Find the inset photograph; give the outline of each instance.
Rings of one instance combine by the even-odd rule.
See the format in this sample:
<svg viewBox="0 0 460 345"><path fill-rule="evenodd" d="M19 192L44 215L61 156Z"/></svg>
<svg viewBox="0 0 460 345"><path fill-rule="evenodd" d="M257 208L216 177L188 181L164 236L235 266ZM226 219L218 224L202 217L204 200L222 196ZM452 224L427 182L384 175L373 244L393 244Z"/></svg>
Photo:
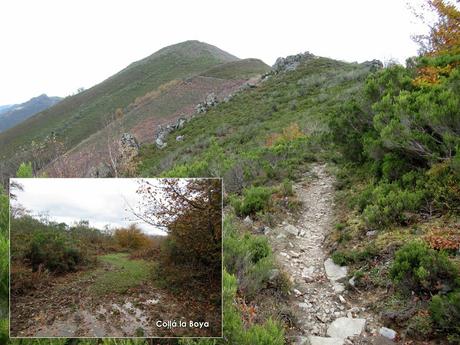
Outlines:
<svg viewBox="0 0 460 345"><path fill-rule="evenodd" d="M212 337L222 337L222 179L85 179L17 178L10 181L10 336L22 338L39 337Z"/></svg>

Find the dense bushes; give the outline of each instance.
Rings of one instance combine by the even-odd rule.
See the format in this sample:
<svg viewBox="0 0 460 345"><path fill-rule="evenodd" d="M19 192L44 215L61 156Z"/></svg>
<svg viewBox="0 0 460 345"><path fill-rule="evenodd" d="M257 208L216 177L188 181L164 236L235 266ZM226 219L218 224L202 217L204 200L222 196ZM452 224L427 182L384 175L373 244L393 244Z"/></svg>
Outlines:
<svg viewBox="0 0 460 345"><path fill-rule="evenodd" d="M64 273L74 271L93 262L96 255L103 253L114 247L115 241L111 235L89 226L88 222L82 221L73 226L69 226L63 223L56 223L45 219L39 220L26 214L19 217L13 217L11 220L11 260L14 266L15 263L29 266L34 272L40 269L56 273Z"/></svg>
<svg viewBox="0 0 460 345"><path fill-rule="evenodd" d="M369 227L383 228L396 224L407 224L409 214L457 213L460 202L460 155L458 151L460 144L460 68L454 68L431 84L418 84L414 82L418 69L430 62L433 57L424 57L414 60L414 64L406 68L396 65L381 70L368 77L364 91L360 96L346 102L329 120L331 135L344 160L362 166L373 167L369 172L368 187L362 193L359 208Z"/></svg>
<svg viewBox="0 0 460 345"><path fill-rule="evenodd" d="M424 243L420 241L413 241L404 246L396 252L395 259L390 271L390 276L401 289L414 291L419 294L428 293L436 293L442 290L449 291L460 286L460 279L458 269L454 266L445 253L431 249Z"/></svg>
<svg viewBox="0 0 460 345"><path fill-rule="evenodd" d="M460 343L460 290L455 291L443 296L437 295L433 297L429 307L431 317L435 326L440 334L447 334L449 335L448 339L453 343L458 344Z"/></svg>
<svg viewBox="0 0 460 345"><path fill-rule="evenodd" d="M233 274L238 278L240 291L249 299L253 298L257 292L265 288L275 267L274 259L268 242L266 238L246 233L240 231L235 221L232 217L226 217L224 223L224 234L225 238L224 245L224 264L229 273Z"/></svg>
<svg viewBox="0 0 460 345"><path fill-rule="evenodd" d="M424 200L425 195L424 191L416 190L410 190L402 188L397 183L387 183L383 182L373 187L371 193L364 195L366 205L363 210L363 216L367 223L371 227L383 227L397 223L402 224L407 221L407 216L406 212L413 212L418 210L421 206Z"/></svg>
<svg viewBox="0 0 460 345"><path fill-rule="evenodd" d="M399 249L396 253L395 259L390 269L390 275L399 290L405 293L413 292L429 301L429 319L420 316L409 323L408 330L415 338L420 337L422 331L424 337L429 337L434 330L441 336L448 336L449 343L460 344L460 271L449 258L445 252L439 252L430 248L421 241L412 241Z"/></svg>
<svg viewBox="0 0 460 345"><path fill-rule="evenodd" d="M234 197L232 200L232 205L234 208L237 215L244 216L254 214L265 209L269 206L270 198L272 194L272 189L265 187L249 187L243 191L243 196L240 198Z"/></svg>
<svg viewBox="0 0 460 345"><path fill-rule="evenodd" d="M39 270L41 266L49 271L57 273L62 273L75 271L78 265L83 264L85 260L84 254L78 249L73 246L65 235L55 232L41 232L34 235L30 243L30 246L24 257L31 266L33 272Z"/></svg>
<svg viewBox="0 0 460 345"><path fill-rule="evenodd" d="M250 345L255 344L280 345L284 344L284 331L280 324L271 320L261 325L256 325L252 324L245 326L241 317L240 311L235 301L237 289L237 279L232 275L224 271L223 287L224 319L224 331L226 342L230 344L235 344Z"/></svg>

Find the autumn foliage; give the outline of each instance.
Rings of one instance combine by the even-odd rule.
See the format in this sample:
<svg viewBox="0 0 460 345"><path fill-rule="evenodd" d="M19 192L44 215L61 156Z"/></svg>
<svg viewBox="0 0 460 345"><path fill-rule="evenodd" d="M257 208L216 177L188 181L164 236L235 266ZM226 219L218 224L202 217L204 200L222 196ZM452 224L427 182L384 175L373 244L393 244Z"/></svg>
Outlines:
<svg viewBox="0 0 460 345"><path fill-rule="evenodd" d="M418 36L417 40L418 40L422 47L422 53L434 56L445 55L447 54L452 55L460 54L460 11L456 5L445 0L427 0L428 9L436 15L437 19L433 26L432 24L428 35ZM455 0L456 3L460 5L460 0Z"/></svg>
<svg viewBox="0 0 460 345"><path fill-rule="evenodd" d="M131 250L135 250L143 248L149 246L151 239L145 234L134 224L133 224L126 228L122 228L118 229L114 232L114 236L116 241L121 248Z"/></svg>
<svg viewBox="0 0 460 345"><path fill-rule="evenodd" d="M273 133L268 136L266 140L266 146L269 147L273 146L283 141L291 141L300 138L304 136L304 134L297 123L291 123L288 127L284 128L282 132L280 133Z"/></svg>
<svg viewBox="0 0 460 345"><path fill-rule="evenodd" d="M434 227L424 238L431 248L441 250L458 250L460 247L460 229L452 227L453 228Z"/></svg>
<svg viewBox="0 0 460 345"><path fill-rule="evenodd" d="M220 287L221 276L222 244L222 181L218 179L161 179L158 185L144 180L138 191L143 197L142 213L136 213L137 217L148 223L165 229L169 234L162 245L158 273L170 284L178 286L193 285L204 285Z"/></svg>
<svg viewBox="0 0 460 345"><path fill-rule="evenodd" d="M435 14L437 19L430 27L430 32L426 35L415 36L415 40L419 43L421 52L426 59L418 69L416 78L414 80L415 86L424 86L438 84L442 77L448 77L453 70L460 65L460 10L454 3L450 3L445 0L427 0L427 4L428 10ZM460 0L455 0L456 4L460 4Z"/></svg>

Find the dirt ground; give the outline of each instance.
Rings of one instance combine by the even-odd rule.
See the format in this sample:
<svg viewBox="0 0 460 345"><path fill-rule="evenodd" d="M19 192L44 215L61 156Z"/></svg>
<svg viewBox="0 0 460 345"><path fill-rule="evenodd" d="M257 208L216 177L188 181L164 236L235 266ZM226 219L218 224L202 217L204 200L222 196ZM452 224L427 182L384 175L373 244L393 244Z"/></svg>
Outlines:
<svg viewBox="0 0 460 345"><path fill-rule="evenodd" d="M101 286L101 282L108 284L107 277L124 279L126 284L131 278L127 271L127 265L116 265L101 261L96 268L88 271L69 274L54 279L51 285L41 290L36 290L24 295L11 297L11 337L121 337L134 336L143 337L166 336L221 336L221 310L207 301L194 299L193 293L186 295L156 287L154 279L140 279L138 284L128 284L124 291L104 287L102 295L96 287ZM190 320L196 322L192 327Z"/></svg>

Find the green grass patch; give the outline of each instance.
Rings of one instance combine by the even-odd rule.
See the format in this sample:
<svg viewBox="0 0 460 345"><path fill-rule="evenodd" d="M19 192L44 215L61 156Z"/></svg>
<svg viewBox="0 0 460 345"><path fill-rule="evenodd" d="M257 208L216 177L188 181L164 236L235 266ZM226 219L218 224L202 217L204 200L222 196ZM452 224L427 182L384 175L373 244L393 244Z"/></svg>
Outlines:
<svg viewBox="0 0 460 345"><path fill-rule="evenodd" d="M128 253L118 253L114 254L109 254L102 256L99 258L101 262L111 265L114 269L107 271L100 269L96 271L97 277L95 282L92 288L95 293L100 295L114 292L115 293L124 293L130 288L135 286L150 278L152 269L152 265L144 260L130 260Z"/></svg>

